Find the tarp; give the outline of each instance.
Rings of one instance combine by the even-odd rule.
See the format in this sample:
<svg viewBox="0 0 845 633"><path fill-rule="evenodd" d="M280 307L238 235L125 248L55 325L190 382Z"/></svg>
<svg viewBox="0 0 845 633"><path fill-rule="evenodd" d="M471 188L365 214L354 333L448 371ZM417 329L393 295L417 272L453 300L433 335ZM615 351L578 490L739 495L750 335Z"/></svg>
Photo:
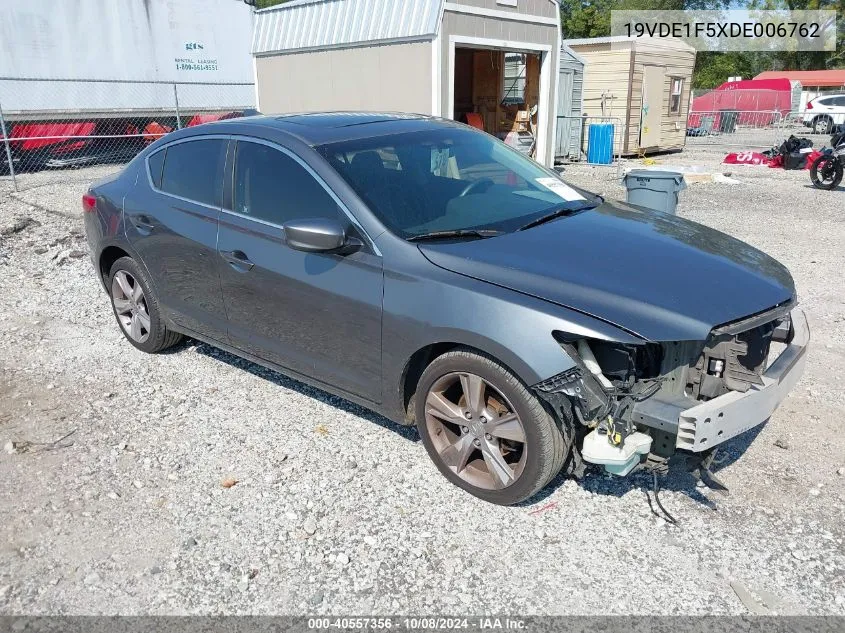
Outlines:
<svg viewBox="0 0 845 633"><path fill-rule="evenodd" d="M687 127L699 127L701 123L701 116L710 116L723 110L739 110L738 124L768 125L792 110L792 82L788 79L765 79L763 80L744 80L724 83L714 90L693 99ZM768 121L761 118L760 112L772 113L766 115ZM718 130L719 121L715 120L715 125ZM717 119L721 115L715 114Z"/></svg>
<svg viewBox="0 0 845 633"><path fill-rule="evenodd" d="M188 123L187 127L197 126L201 124L241 117L243 113L237 112L229 112L227 113L205 114L198 114L193 116Z"/></svg>
<svg viewBox="0 0 845 633"><path fill-rule="evenodd" d="M744 152L737 152L728 154L723 161L723 163L728 164L766 165L770 164L772 159L768 156L758 152L746 151Z"/></svg>
<svg viewBox="0 0 845 633"><path fill-rule="evenodd" d="M751 151L729 153L722 162L726 164L766 165L772 168L783 168L783 157L780 153L772 157L765 154ZM820 151L814 150L804 154L806 160L802 169L809 169L817 158L823 154Z"/></svg>
<svg viewBox="0 0 845 633"><path fill-rule="evenodd" d="M21 141L14 143L20 150L33 150L43 147L68 142L63 138L43 138L47 137L68 137L89 136L93 135L96 126L95 122L85 121L77 122L55 123L32 123L16 124L12 126L10 142L17 138L29 138L29 140ZM85 145L86 139L80 139L76 142L71 144L73 148L63 144L62 149L66 151Z"/></svg>
<svg viewBox="0 0 845 633"><path fill-rule="evenodd" d="M147 144L154 142L160 138L173 130L173 128L162 124L157 121L151 121L144 129L143 133L144 139Z"/></svg>

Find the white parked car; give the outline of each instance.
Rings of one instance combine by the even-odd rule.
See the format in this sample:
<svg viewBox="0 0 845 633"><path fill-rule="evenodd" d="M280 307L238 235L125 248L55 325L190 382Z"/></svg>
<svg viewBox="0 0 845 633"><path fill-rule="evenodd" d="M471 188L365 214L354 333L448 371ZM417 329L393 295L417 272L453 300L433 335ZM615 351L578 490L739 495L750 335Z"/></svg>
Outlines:
<svg viewBox="0 0 845 633"><path fill-rule="evenodd" d="M840 125L845 124L845 94L835 94L817 97L808 102L803 119L804 125L813 129L813 132L817 134L826 134L831 133L834 125Z"/></svg>

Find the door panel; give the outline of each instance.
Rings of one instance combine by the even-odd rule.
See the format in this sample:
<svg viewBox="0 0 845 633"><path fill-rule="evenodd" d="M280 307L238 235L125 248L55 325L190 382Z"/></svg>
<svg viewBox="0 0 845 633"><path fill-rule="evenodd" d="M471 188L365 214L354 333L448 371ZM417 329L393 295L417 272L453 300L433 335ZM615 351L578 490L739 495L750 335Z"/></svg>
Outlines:
<svg viewBox="0 0 845 633"><path fill-rule="evenodd" d="M345 256L298 252L289 248L284 243L282 229L264 224L225 211L220 218L219 249L221 253L221 277L229 323L229 336L232 344L251 354L376 402L380 402L381 354L382 269L381 258L364 251Z"/></svg>
<svg viewBox="0 0 845 633"><path fill-rule="evenodd" d="M217 249L217 225L219 213L219 193L215 193L210 205L176 197L152 188L143 172L138 184L124 202L126 236L150 272L163 309L176 325L216 339L225 340L227 325L220 282ZM212 174L204 176L204 185L222 193L222 173L227 144L225 139L204 139L168 146L165 151L169 152L172 148L199 142L195 153L207 154L206 161ZM189 158L188 152L173 153L165 157L164 169L168 169L167 159L171 159L172 177L190 178L191 174L179 159Z"/></svg>
<svg viewBox="0 0 845 633"><path fill-rule="evenodd" d="M573 143L576 130L580 130L581 120L573 116L573 110L574 70L560 70L559 77L560 82L559 93L558 115L566 117L557 120L557 139L555 156L568 157L572 155L577 159L577 152L579 144Z"/></svg>
<svg viewBox="0 0 845 633"><path fill-rule="evenodd" d="M653 66L645 65L643 71L641 122L639 147L643 148L656 147L661 144L661 125L664 114L665 68L660 66Z"/></svg>
<svg viewBox="0 0 845 633"><path fill-rule="evenodd" d="M299 252L286 246L281 223L310 217L333 218L355 230L333 196L298 160L268 145L239 141L235 161L232 204L238 213L224 210L220 216L218 250L224 299L229 321L228 332L231 343L251 354L375 402L381 401L381 331L383 278L381 258L366 247L349 255Z"/></svg>

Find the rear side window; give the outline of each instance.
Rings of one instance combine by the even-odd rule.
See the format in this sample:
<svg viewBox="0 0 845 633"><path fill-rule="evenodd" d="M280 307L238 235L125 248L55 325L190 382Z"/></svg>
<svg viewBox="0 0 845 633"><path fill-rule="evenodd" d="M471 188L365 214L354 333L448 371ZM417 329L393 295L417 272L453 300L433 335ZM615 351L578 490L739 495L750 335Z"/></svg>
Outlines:
<svg viewBox="0 0 845 633"><path fill-rule="evenodd" d="M298 162L279 150L262 144L243 141L238 142L235 166L234 211L242 215L281 225L292 220L316 218L339 219L339 209L337 203L321 184Z"/></svg>
<svg viewBox="0 0 845 633"><path fill-rule="evenodd" d="M150 173L154 186L159 189L161 188L162 170L165 160L166 149L154 153L148 157L148 161Z"/></svg>
<svg viewBox="0 0 845 633"><path fill-rule="evenodd" d="M225 156L226 141L221 139L201 139L172 145L167 148L162 175L160 189L165 192L207 205L217 207L221 205L222 189L222 174Z"/></svg>
<svg viewBox="0 0 845 633"><path fill-rule="evenodd" d="M841 107L845 107L845 96L838 96L840 97L835 97L833 100L833 105Z"/></svg>

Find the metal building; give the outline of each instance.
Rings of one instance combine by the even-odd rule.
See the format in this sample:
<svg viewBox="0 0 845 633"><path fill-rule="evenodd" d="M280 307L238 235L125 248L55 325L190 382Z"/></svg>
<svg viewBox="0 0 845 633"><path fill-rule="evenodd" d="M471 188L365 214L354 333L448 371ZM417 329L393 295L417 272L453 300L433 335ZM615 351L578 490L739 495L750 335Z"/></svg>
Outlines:
<svg viewBox="0 0 845 633"><path fill-rule="evenodd" d="M560 47L559 6L556 0L295 0L257 12L253 42L257 105L264 114L322 110L356 110L413 112L464 120L519 147L527 147L526 137L536 137L535 158L551 166L553 159L558 93L558 64Z"/></svg>
<svg viewBox="0 0 845 633"><path fill-rule="evenodd" d="M586 62L584 58L564 44L560 50L558 118L556 136L555 157L578 159L581 145L582 131L583 95L584 74Z"/></svg>

